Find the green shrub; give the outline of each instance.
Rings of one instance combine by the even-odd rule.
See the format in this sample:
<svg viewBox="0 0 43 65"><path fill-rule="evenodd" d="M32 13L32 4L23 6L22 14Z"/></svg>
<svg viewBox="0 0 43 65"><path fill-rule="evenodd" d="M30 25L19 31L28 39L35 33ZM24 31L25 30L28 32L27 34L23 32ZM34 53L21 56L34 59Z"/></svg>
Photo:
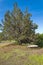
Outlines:
<svg viewBox="0 0 43 65"><path fill-rule="evenodd" d="M43 47L43 34L39 34L37 38L37 42L36 43L39 47Z"/></svg>

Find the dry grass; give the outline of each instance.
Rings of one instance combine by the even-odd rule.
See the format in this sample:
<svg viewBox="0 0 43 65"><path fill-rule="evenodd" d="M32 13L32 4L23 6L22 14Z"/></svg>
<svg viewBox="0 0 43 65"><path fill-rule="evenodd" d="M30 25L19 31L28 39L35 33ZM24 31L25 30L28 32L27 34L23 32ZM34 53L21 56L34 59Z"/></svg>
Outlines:
<svg viewBox="0 0 43 65"><path fill-rule="evenodd" d="M31 49L26 47L28 46L15 45L10 44L12 45L7 44L9 45L7 45L3 46L5 45L0 46L0 65L43 65L43 48L41 49Z"/></svg>

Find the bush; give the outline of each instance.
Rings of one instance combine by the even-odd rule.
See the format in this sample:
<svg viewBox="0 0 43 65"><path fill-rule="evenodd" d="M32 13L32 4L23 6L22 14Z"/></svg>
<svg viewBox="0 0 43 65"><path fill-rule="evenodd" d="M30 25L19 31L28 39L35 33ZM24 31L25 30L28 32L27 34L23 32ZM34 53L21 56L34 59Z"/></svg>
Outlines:
<svg viewBox="0 0 43 65"><path fill-rule="evenodd" d="M43 47L43 34L39 34L37 37L37 42L36 43L39 47Z"/></svg>

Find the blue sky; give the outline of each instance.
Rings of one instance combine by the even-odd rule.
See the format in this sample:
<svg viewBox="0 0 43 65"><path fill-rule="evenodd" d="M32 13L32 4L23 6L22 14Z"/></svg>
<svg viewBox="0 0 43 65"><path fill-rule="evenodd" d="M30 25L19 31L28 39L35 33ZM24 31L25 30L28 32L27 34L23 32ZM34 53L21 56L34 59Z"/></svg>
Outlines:
<svg viewBox="0 0 43 65"><path fill-rule="evenodd" d="M43 0L0 0L0 22L1 24L1 19L3 19L5 12L9 10L12 11L13 7L13 5L16 1L17 2L19 7L20 7L23 12L27 6L28 7L28 11L32 14L32 18L33 22L37 24L38 26L38 30L37 28L36 32L43 33Z"/></svg>

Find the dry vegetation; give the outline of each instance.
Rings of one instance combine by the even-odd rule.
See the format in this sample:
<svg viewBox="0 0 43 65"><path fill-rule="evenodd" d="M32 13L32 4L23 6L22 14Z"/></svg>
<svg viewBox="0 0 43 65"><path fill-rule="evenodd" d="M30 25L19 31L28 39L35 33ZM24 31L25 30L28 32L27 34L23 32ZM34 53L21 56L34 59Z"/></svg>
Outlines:
<svg viewBox="0 0 43 65"><path fill-rule="evenodd" d="M43 65L43 48L39 49L40 48L36 49L31 49L26 47L28 46L15 45L7 45L5 46L1 46L0 49L0 65Z"/></svg>

